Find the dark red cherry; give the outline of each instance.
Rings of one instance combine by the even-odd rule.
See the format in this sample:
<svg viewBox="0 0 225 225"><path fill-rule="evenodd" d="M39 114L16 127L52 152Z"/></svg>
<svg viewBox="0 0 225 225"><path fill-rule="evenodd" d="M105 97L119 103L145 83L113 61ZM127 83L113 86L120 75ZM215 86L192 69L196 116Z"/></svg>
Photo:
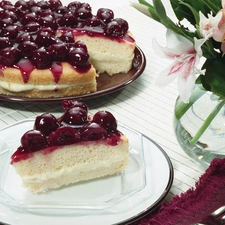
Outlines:
<svg viewBox="0 0 225 225"><path fill-rule="evenodd" d="M44 27L49 27L54 30L58 29L57 28L57 25L55 17L50 15L46 15L48 16L40 17L39 17L37 21L38 21L39 24Z"/></svg>
<svg viewBox="0 0 225 225"><path fill-rule="evenodd" d="M90 11L92 10L90 4L83 2L85 3L81 3L80 8L84 8Z"/></svg>
<svg viewBox="0 0 225 225"><path fill-rule="evenodd" d="M85 25L91 27L95 27L102 26L103 28L104 24L103 21L95 16L91 16L93 17L89 18L85 21Z"/></svg>
<svg viewBox="0 0 225 225"><path fill-rule="evenodd" d="M77 67L81 68L80 67L84 68L82 67L86 67L88 66L90 62L90 58L88 53L82 48L72 48L69 53L69 60L70 64L76 67Z"/></svg>
<svg viewBox="0 0 225 225"><path fill-rule="evenodd" d="M10 9L14 11L5 10L1 10L3 11L0 10L0 16L1 19L6 18L11 18L13 22L17 22L18 19L17 16L16 17L14 10L15 12L15 9Z"/></svg>
<svg viewBox="0 0 225 225"><path fill-rule="evenodd" d="M85 7L81 7L77 9L75 13L76 17L80 20L85 20L92 17L92 13L91 10Z"/></svg>
<svg viewBox="0 0 225 225"><path fill-rule="evenodd" d="M81 2L77 1L72 1L74 2L69 3L67 8L72 12L74 13L78 7L79 8L81 6Z"/></svg>
<svg viewBox="0 0 225 225"><path fill-rule="evenodd" d="M58 121L52 114L48 113L45 113L41 115L36 117L34 125L34 129L40 131L47 136L49 136L49 134L57 129L60 125Z"/></svg>
<svg viewBox="0 0 225 225"><path fill-rule="evenodd" d="M74 36L72 32L70 31L63 33L59 38L60 40L66 43L74 43L75 41L74 40Z"/></svg>
<svg viewBox="0 0 225 225"><path fill-rule="evenodd" d="M34 152L40 150L48 146L47 140L44 134L37 130L28 130L21 138L21 146L24 148L25 152Z"/></svg>
<svg viewBox="0 0 225 225"><path fill-rule="evenodd" d="M7 47L11 46L12 43L11 42L9 39L9 37L0 37L0 49L3 49Z"/></svg>
<svg viewBox="0 0 225 225"><path fill-rule="evenodd" d="M42 47L38 49L33 52L32 58L31 60L33 65L38 69L45 69L51 67L52 63L52 54L47 50L43 47Z"/></svg>
<svg viewBox="0 0 225 225"><path fill-rule="evenodd" d="M117 18L113 20L115 21L122 27L123 33L124 34L126 34L129 28L129 26L126 20L125 20L121 18Z"/></svg>
<svg viewBox="0 0 225 225"><path fill-rule="evenodd" d="M13 21L10 17L9 18L5 18L0 20L0 27L3 28L8 26L13 25L14 22Z"/></svg>
<svg viewBox="0 0 225 225"><path fill-rule="evenodd" d="M32 6L33 7L37 5L37 1L35 0L29 0L28 3L29 10Z"/></svg>
<svg viewBox="0 0 225 225"><path fill-rule="evenodd" d="M52 52L53 57L53 61L59 61L61 62L66 61L69 51L69 50L66 44L64 43L57 43L52 45L47 49Z"/></svg>
<svg viewBox="0 0 225 225"><path fill-rule="evenodd" d="M122 28L119 23L115 21L112 21L110 22L106 25L104 29L105 33L107 36L118 37L123 36L124 33Z"/></svg>
<svg viewBox="0 0 225 225"><path fill-rule="evenodd" d="M100 140L105 139L107 136L107 131L100 125L96 123L92 122L83 126L80 130L80 132L81 140L85 141Z"/></svg>
<svg viewBox="0 0 225 225"><path fill-rule="evenodd" d="M66 13L57 21L59 26L64 27L73 27L77 25L78 23L77 19L73 13L69 12L67 13Z"/></svg>
<svg viewBox="0 0 225 225"><path fill-rule="evenodd" d="M43 46L47 47L55 43L56 43L56 38L53 32L54 31L48 28L44 28L39 31L35 40L36 44L40 46L40 47Z"/></svg>
<svg viewBox="0 0 225 225"><path fill-rule="evenodd" d="M13 5L17 8L19 8L25 11L28 7L28 3L24 0L19 0Z"/></svg>
<svg viewBox="0 0 225 225"><path fill-rule="evenodd" d="M23 41L25 42L21 42L18 46L18 48L17 46L18 50L20 50L22 56L29 58L31 58L33 54L33 53L37 48L38 50L38 46L33 42L29 41Z"/></svg>
<svg viewBox="0 0 225 225"><path fill-rule="evenodd" d="M77 48L82 48L86 53L88 51L87 48L86 44L82 41L81 40L77 40L79 41L75 42L74 47Z"/></svg>
<svg viewBox="0 0 225 225"><path fill-rule="evenodd" d="M64 15L64 14L69 12L69 10L66 6L62 6L62 5L58 7L57 7L55 11L58 15L59 14Z"/></svg>
<svg viewBox="0 0 225 225"><path fill-rule="evenodd" d="M39 23L35 22L31 22L27 23L27 24L23 26L23 30L26 32L32 33L36 33L41 27Z"/></svg>
<svg viewBox="0 0 225 225"><path fill-rule="evenodd" d="M59 127L56 131L51 133L48 140L49 140L49 144L52 146L67 145L76 143L80 141L80 136L79 132L75 129L71 127L65 126L61 126L63 127Z"/></svg>
<svg viewBox="0 0 225 225"><path fill-rule="evenodd" d="M37 6L32 6L34 7L31 7L30 11L34 13L39 16L40 15L42 11L41 7Z"/></svg>
<svg viewBox="0 0 225 225"><path fill-rule="evenodd" d="M10 25L6 27L2 30L1 35L2 36L9 37L9 39L15 39L17 37L19 30L19 26L14 25Z"/></svg>
<svg viewBox="0 0 225 225"><path fill-rule="evenodd" d="M97 112L93 117L93 120L92 121L99 124L105 128L109 133L113 132L117 130L117 122L115 118L110 112L106 111L101 111Z"/></svg>
<svg viewBox="0 0 225 225"><path fill-rule="evenodd" d="M16 64L20 59L20 53L18 49L13 47L9 47L5 48L1 50L0 51L0 62L7 66L12 66Z"/></svg>
<svg viewBox="0 0 225 225"><path fill-rule="evenodd" d="M33 39L32 35L30 33L26 32L21 32L16 38L16 42L19 43L26 41L32 41Z"/></svg>
<svg viewBox="0 0 225 225"><path fill-rule="evenodd" d="M65 124L77 126L82 125L87 122L88 115L87 117L87 111L84 109L76 106L71 108L70 108L66 110L62 117L62 122L67 123Z"/></svg>
<svg viewBox="0 0 225 225"><path fill-rule="evenodd" d="M110 22L114 17L114 14L112 10L110 9L104 8L100 8L99 10L98 8L97 14L97 18L105 22L106 23Z"/></svg>
<svg viewBox="0 0 225 225"><path fill-rule="evenodd" d="M62 2L59 0L50 0L49 3L50 8L53 10L57 9L58 7L62 6Z"/></svg>
<svg viewBox="0 0 225 225"><path fill-rule="evenodd" d="M22 24L24 24L24 25L30 22L35 22L37 18L37 17L36 13L32 12L25 14L24 15L21 20Z"/></svg>
<svg viewBox="0 0 225 225"><path fill-rule="evenodd" d="M72 107L79 107L87 111L86 112L88 111L88 106L84 103L79 101L73 100L63 100L62 105L63 109L67 110L68 109Z"/></svg>
<svg viewBox="0 0 225 225"><path fill-rule="evenodd" d="M37 6L43 9L47 9L51 6L50 5L49 1L42 0L37 2Z"/></svg>
<svg viewBox="0 0 225 225"><path fill-rule="evenodd" d="M10 1L6 0L2 0L0 3L0 7L3 8L8 5L12 6L12 3Z"/></svg>

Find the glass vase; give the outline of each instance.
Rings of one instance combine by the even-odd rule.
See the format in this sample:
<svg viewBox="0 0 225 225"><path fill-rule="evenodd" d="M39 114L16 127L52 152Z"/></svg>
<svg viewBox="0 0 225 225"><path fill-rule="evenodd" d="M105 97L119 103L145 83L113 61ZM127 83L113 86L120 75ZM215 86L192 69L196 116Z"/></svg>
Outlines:
<svg viewBox="0 0 225 225"><path fill-rule="evenodd" d="M212 160L212 159L217 158L225 158L225 98L216 95L203 89L201 86L197 86L193 92L189 103L183 103L179 97L176 102L174 112L174 128L177 139L182 149L199 164L205 168L207 168Z"/></svg>

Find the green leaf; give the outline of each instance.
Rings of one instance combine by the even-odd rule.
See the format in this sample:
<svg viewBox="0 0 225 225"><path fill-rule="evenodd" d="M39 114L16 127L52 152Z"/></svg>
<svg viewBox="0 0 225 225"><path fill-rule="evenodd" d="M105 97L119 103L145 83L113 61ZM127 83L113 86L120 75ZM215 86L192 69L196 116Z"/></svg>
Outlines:
<svg viewBox="0 0 225 225"><path fill-rule="evenodd" d="M194 9L191 5L184 3L181 2L181 4L182 4L188 8L189 8L193 15L195 19L195 24L193 25L199 24L200 19L199 14L195 9L195 7Z"/></svg>
<svg viewBox="0 0 225 225"><path fill-rule="evenodd" d="M221 56L219 56L213 60L208 58L203 66L206 70L206 71L205 75L201 75L200 77L202 82L202 84L205 89L210 91L218 95L220 95L225 96L225 58Z"/></svg>
<svg viewBox="0 0 225 225"><path fill-rule="evenodd" d="M170 0L172 7L176 16L177 16L178 20L182 21L185 18L193 25L195 26L196 22L196 17L195 12L193 15L193 8L198 15L199 10L200 11L205 15L206 15L212 11L214 15L219 11L219 6L221 9L221 0Z"/></svg>

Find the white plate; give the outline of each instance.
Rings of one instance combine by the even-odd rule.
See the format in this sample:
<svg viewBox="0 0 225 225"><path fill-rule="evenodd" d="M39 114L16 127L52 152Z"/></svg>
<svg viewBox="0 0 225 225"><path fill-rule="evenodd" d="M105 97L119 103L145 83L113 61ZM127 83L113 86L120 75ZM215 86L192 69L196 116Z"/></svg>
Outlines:
<svg viewBox="0 0 225 225"><path fill-rule="evenodd" d="M130 141L130 163L128 168L121 173L110 177L84 182L66 187L58 190L54 190L44 194L33 194L22 187L20 178L15 172L13 168L10 164L10 157L19 145L21 135L27 130L32 128L33 120L25 120L0 130L0 221L13 225L37 225L41 224L45 225L54 223L54 225L71 224L87 225L92 224L105 225L129 223L134 221L155 208L164 199L172 184L173 178L173 168L169 158L160 146L150 139L143 135L131 129L124 126L119 126L119 130L127 136Z"/></svg>

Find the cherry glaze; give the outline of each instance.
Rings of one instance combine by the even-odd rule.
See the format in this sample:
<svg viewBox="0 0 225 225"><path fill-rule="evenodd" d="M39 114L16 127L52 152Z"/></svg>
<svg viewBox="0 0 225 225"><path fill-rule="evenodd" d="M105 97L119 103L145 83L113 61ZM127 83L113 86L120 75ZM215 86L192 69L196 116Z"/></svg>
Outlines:
<svg viewBox="0 0 225 225"><path fill-rule="evenodd" d="M47 154L57 149L61 146L75 144L86 145L89 143L93 144L100 143L108 145L115 146L119 143L122 134L117 130L117 122L114 116L110 112L104 111L100 111L96 113L91 118L88 114L88 107L85 103L77 101L71 100L65 100L61 103L64 110L63 114L60 118L56 119L52 114L46 113L36 117L33 128L33 130L28 131L22 136L21 141L21 145L14 153L11 158L11 163L17 162L32 157L32 153L36 151L41 151L42 154Z"/></svg>

